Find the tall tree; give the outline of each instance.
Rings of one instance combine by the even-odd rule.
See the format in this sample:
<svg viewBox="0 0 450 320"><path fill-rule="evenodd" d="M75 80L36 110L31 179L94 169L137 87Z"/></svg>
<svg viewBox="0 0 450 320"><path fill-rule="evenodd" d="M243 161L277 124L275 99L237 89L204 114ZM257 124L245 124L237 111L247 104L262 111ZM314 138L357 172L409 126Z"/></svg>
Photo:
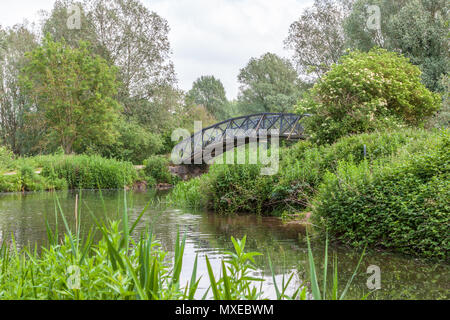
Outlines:
<svg viewBox="0 0 450 320"><path fill-rule="evenodd" d="M36 114L41 115L48 129L47 136L50 142L62 147L66 153L72 153L77 147L91 142L101 144L111 143L115 139L114 124L119 113L120 106L114 98L117 90L116 75L116 69L109 66L103 58L92 55L88 48L88 44L81 42L79 48L72 48L64 43L54 41L47 34L41 46L26 54L28 61L23 71L22 78L23 84L29 91L35 102Z"/></svg>
<svg viewBox="0 0 450 320"><path fill-rule="evenodd" d="M49 32L57 40L66 39L69 45L76 47L79 39L86 40L90 42L95 53L100 55L109 62L119 68L118 78L122 83L118 91L118 98L124 107L125 114L129 116L135 116L134 102L138 99L150 100L155 87L170 85L174 85L176 82L173 64L170 58L170 44L168 38L169 27L167 21L156 13L151 11L138 0L85 0L81 2L69 0L57 0L43 27L43 32ZM80 8L81 29L68 29L66 20L73 14L67 10L74 4ZM151 108L147 112L152 112Z"/></svg>
<svg viewBox="0 0 450 320"><path fill-rule="evenodd" d="M391 51L399 51L422 69L422 80L427 87L435 91L445 91L441 80L449 72L448 37L449 3L445 0L357 0L353 6L353 11L346 20L344 24L349 46L362 50L367 51L376 45ZM377 5L380 9L380 29L369 29L366 23L371 13L367 9L367 5Z"/></svg>
<svg viewBox="0 0 450 320"><path fill-rule="evenodd" d="M241 69L239 74L238 79L241 84L238 98L240 113L270 112L287 112L295 105L302 91L304 85L299 79L298 75L289 60L281 58L275 54L271 53L267 53L258 58L252 58L245 68Z"/></svg>
<svg viewBox="0 0 450 320"><path fill-rule="evenodd" d="M228 104L224 87L221 81L213 76L202 76L193 83L192 89L188 93L187 98L194 103L198 105L203 105L209 113L211 113L216 119L220 120L224 120L228 114L227 110Z"/></svg>
<svg viewBox="0 0 450 320"><path fill-rule="evenodd" d="M285 41L285 47L294 51L293 58L297 65L298 70L301 75L309 75L313 79L319 77L329 70L332 64L337 63L345 50L345 36L343 28L343 21L349 12L351 2L348 0L315 0L313 6L304 10L299 19L291 24L288 37Z"/></svg>
<svg viewBox="0 0 450 320"><path fill-rule="evenodd" d="M25 153L30 151L30 144L34 143L36 138L39 136L39 131L43 128L33 127L31 122L25 123L26 114L31 109L31 101L20 85L19 80L19 73L25 62L24 54L37 46L36 36L28 30L26 26L22 25L17 25L13 27L5 30L0 29L0 131L2 142L10 147L14 153Z"/></svg>
<svg viewBox="0 0 450 320"><path fill-rule="evenodd" d="M81 1L67 0L57 0L54 2L53 9L49 12L41 11L42 19L42 31L43 35L50 34L55 41L61 41L64 39L65 43L73 47L78 47L80 40L90 42L92 49L95 53L100 54L105 58L109 57L104 48L101 47L93 25L87 14L88 14L85 7Z"/></svg>
<svg viewBox="0 0 450 320"><path fill-rule="evenodd" d="M120 94L125 97L132 97L137 96L145 98L150 98L152 91L152 87L162 85L175 83L175 77L173 64L170 59L170 44L168 38L169 26L167 21L156 13L149 10L137 0L92 0L85 2L89 18L94 28L100 44L108 50L110 60L120 69L120 79L123 84ZM132 105L125 104L125 114L132 114Z"/></svg>

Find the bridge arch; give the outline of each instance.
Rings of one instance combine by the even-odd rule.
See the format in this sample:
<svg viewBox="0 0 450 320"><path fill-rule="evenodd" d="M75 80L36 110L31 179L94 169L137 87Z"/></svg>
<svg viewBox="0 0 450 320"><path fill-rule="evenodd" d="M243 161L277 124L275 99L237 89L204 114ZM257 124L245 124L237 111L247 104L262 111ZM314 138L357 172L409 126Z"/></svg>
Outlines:
<svg viewBox="0 0 450 320"><path fill-rule="evenodd" d="M178 143L173 150L173 154L179 154L179 159L182 164L201 164L205 163L203 157L204 152L207 148L217 151L212 155L215 157L240 145L248 143L254 135L258 139L262 137L269 138L275 135L280 139L293 140L304 139L304 128L301 123L301 120L309 115L307 114L301 115L290 113L259 113L228 119L205 128L200 131L196 132L190 137ZM228 143L230 138L230 131L232 133L233 144Z"/></svg>

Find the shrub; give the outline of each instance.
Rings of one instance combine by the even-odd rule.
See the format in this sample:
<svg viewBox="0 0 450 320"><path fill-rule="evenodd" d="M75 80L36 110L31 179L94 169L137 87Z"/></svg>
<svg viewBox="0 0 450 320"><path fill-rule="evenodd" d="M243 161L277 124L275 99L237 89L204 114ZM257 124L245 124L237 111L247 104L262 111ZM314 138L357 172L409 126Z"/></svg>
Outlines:
<svg viewBox="0 0 450 320"><path fill-rule="evenodd" d="M196 209L200 209L204 208L208 206L208 200L204 191L207 187L205 184L205 179L202 177L197 177L187 181L178 183L173 190L168 196L167 199L169 204L177 206L183 206L189 208Z"/></svg>
<svg viewBox="0 0 450 320"><path fill-rule="evenodd" d="M0 175L0 192L17 192L22 191L22 182L20 176L16 174L17 175Z"/></svg>
<svg viewBox="0 0 450 320"><path fill-rule="evenodd" d="M205 188L201 191L205 193L209 200L208 206L216 211L220 213L251 212L260 214L263 213L263 207L269 196L270 192L270 187L268 181L270 181L270 176L261 176L261 166L256 164L236 164L234 165L214 165L211 167L205 182Z"/></svg>
<svg viewBox="0 0 450 320"><path fill-rule="evenodd" d="M35 169L29 165L24 162L24 163L19 166L19 168L15 174L0 175L0 192L8 192L31 191L56 190L61 190L67 188L67 184L64 179L60 179L56 177L47 177L41 176L35 173Z"/></svg>
<svg viewBox="0 0 450 320"><path fill-rule="evenodd" d="M264 209L270 194L272 177L261 175L262 164L220 164L216 163L210 166L208 173L189 181L178 184L172 193L169 197L169 202L193 208L203 207L214 210L219 213L251 212L260 214L264 213ZM235 163L237 162L239 153L243 151L247 161L249 149L239 148L238 152L230 151L233 152ZM224 153L221 160L225 161L226 157Z"/></svg>
<svg viewBox="0 0 450 320"><path fill-rule="evenodd" d="M160 183L172 183L176 181L176 179L170 172L168 166L170 161L164 156L159 155L157 156L152 156L144 161L144 171L147 177L148 182L153 184Z"/></svg>
<svg viewBox="0 0 450 320"><path fill-rule="evenodd" d="M321 144L334 142L346 135L400 127L406 125L416 125L421 123L439 109L441 102L441 95L430 92L420 81L421 72L419 68L411 64L408 59L399 54L381 49L375 48L367 53L354 51L342 57L340 63L333 66L329 72L321 79L317 83L304 99L299 103L298 112L303 113L314 113L313 117L306 119L306 127L313 140Z"/></svg>
<svg viewBox="0 0 450 320"><path fill-rule="evenodd" d="M450 208L448 202L450 195L450 186L448 182L450 177L448 152L450 145L449 131L443 131L437 139L430 139L428 144L413 153L404 150L390 162L375 163L371 166L366 160L359 164L341 162L335 174L328 172L314 202L314 216L327 227L330 232L343 242L353 245L367 244L425 257L448 259L448 253L450 248L448 235L450 222Z"/></svg>
<svg viewBox="0 0 450 320"><path fill-rule="evenodd" d="M65 156L55 157L53 162L46 162L41 173L45 177L64 179L70 189L84 188L87 189L95 189L99 188L106 189L117 189L132 185L138 176L132 162L122 162L112 159L106 159L99 156L94 156L80 155L78 156Z"/></svg>
<svg viewBox="0 0 450 320"><path fill-rule="evenodd" d="M14 157L13 152L8 148L4 146L0 146L0 171L11 169L12 165L13 165Z"/></svg>
<svg viewBox="0 0 450 320"><path fill-rule="evenodd" d="M291 148L283 150L278 181L273 187L271 202L282 206L286 204L301 211L309 205L311 199L315 194L327 171L335 172L339 162L348 161L357 164L366 159L370 162L384 158L386 162L390 162L390 157L396 155L404 149L408 152L413 153L425 147L438 138L438 133L424 130L412 129L406 129L395 131L388 131L381 133L366 133L342 138L332 145L316 145L308 141L301 141Z"/></svg>
<svg viewBox="0 0 450 320"><path fill-rule="evenodd" d="M124 161L129 161L135 164L142 164L145 159L151 155L159 153L163 148L163 142L162 137L149 131L134 121L121 119L116 125L117 126L118 136L116 140L113 144L103 145L91 145L81 150L91 154L98 154L104 157L113 158Z"/></svg>

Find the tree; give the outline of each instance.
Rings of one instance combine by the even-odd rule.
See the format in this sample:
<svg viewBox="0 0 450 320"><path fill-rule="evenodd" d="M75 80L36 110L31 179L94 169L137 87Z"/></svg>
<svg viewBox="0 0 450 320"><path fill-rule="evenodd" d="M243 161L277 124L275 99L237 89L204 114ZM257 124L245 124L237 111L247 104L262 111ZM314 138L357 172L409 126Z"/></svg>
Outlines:
<svg viewBox="0 0 450 320"><path fill-rule="evenodd" d="M41 11L42 18L42 32L45 36L48 32L55 41L64 41L68 45L75 48L78 47L80 41L88 41L91 45L92 51L108 59L108 55L104 48L100 45L98 37L91 21L87 15L88 13L85 7L81 1L65 0L56 0L51 11L50 12ZM71 26L70 21L75 25Z"/></svg>
<svg viewBox="0 0 450 320"><path fill-rule="evenodd" d="M30 152L29 145L35 142L35 139L39 138L41 128L32 126L31 122L25 123L26 115L31 106L31 101L20 85L19 80L19 73L25 62L24 54L37 46L36 37L23 25L17 25L13 27L5 30L0 29L0 129L2 142L7 145L15 154Z"/></svg>
<svg viewBox="0 0 450 320"><path fill-rule="evenodd" d="M357 0L353 6L353 10L344 23L348 43L350 47L366 51L375 46L379 46L388 50L400 52L410 59L412 63L419 66L422 71L422 80L429 89L442 92L446 89L441 85L442 79L448 72L448 11L449 5L447 0ZM367 9L367 5L377 5L380 9L380 30L368 29L366 22L370 14Z"/></svg>
<svg viewBox="0 0 450 320"><path fill-rule="evenodd" d="M314 141L320 143L333 143L342 136L408 125L417 125L421 124L438 110L441 104L441 96L428 90L420 81L421 72L418 67L410 63L408 59L399 54L375 47L367 53L359 51L354 51L342 57L339 64L333 66L330 71L317 82L309 94L307 99L302 100L298 109L299 113L310 113L314 115L306 121L308 131Z"/></svg>
<svg viewBox="0 0 450 320"><path fill-rule="evenodd" d="M77 46L80 39L89 41L94 52L119 68L118 77L121 85L118 89L118 99L124 107L124 113L128 116L135 116L134 100L139 99L151 99L155 87L172 85L176 82L173 64L170 59L170 44L168 38L169 27L167 21L154 12L149 11L139 0L86 0L79 2L68 0L57 0L51 13L44 24L43 31L48 32L58 41L65 39L67 43L73 47ZM67 29L67 20L71 14L66 9L72 5L76 5L80 8L81 18L81 29Z"/></svg>
<svg viewBox="0 0 450 320"><path fill-rule="evenodd" d="M319 77L329 70L332 64L337 63L339 59L345 51L345 36L343 28L343 22L349 11L349 1L337 0L315 0L313 6L304 10L302 14L298 20L291 24L288 36L284 43L286 48L294 50L294 61L296 62L299 73L303 75L313 74L313 78Z"/></svg>
<svg viewBox="0 0 450 320"><path fill-rule="evenodd" d="M239 74L238 79L241 84L238 98L239 102L239 108L241 113L274 112L286 112L292 109L300 95L303 85L299 79L296 71L288 60L279 57L272 53L267 53L258 58L252 58L245 68L241 69Z"/></svg>
<svg viewBox="0 0 450 320"><path fill-rule="evenodd" d="M193 83L192 89L187 93L187 99L193 103L199 105L203 105L209 113L213 115L216 119L220 120L224 120L228 115L227 111L228 103L224 87L221 81L213 76L202 76Z"/></svg>
<svg viewBox="0 0 450 320"><path fill-rule="evenodd" d="M81 42L78 49L72 48L63 42L54 42L48 34L41 46L26 54L28 61L23 71L22 78L23 84L35 101L35 114L42 117L47 130L47 137L50 143L61 146L66 153L71 153L81 145L87 145L91 143L106 144L115 141L115 131L113 125L117 118L120 107L117 101L113 98L117 91L116 68L108 66L105 60L98 56L92 56L87 43Z"/></svg>
<svg viewBox="0 0 450 320"><path fill-rule="evenodd" d="M175 83L175 76L173 64L169 59L170 51L170 44L168 38L169 27L168 22L156 13L149 10L137 0L93 0L84 2L88 11L87 15L92 24L100 44L107 49L110 61L120 69L119 77L123 85L120 91L120 98L136 97L151 98L152 87ZM134 106L124 103L125 114L132 115Z"/></svg>

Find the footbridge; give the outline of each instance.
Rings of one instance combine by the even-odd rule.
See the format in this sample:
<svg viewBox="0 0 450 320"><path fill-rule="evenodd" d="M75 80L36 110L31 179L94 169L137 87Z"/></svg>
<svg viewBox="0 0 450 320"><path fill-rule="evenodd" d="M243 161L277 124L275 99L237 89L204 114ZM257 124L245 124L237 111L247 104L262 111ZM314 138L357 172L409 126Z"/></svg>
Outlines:
<svg viewBox="0 0 450 320"><path fill-rule="evenodd" d="M180 163L185 164L206 164L208 160L243 144L247 144L251 141L258 141L267 140L275 136L280 139L291 140L297 140L305 138L302 120L310 115L306 114L302 115L289 113L260 113L232 118L202 129L201 131L196 132L190 137L182 141L175 146L172 153L177 155ZM209 157L205 159L204 154L206 153Z"/></svg>

